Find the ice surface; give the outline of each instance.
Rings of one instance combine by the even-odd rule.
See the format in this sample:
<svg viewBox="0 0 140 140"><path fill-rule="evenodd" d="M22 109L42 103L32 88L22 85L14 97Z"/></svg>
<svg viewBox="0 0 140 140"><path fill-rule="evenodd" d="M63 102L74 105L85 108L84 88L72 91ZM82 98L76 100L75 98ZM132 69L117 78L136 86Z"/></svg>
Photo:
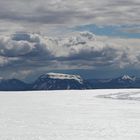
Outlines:
<svg viewBox="0 0 140 140"><path fill-rule="evenodd" d="M127 90L93 90L85 91L87 90L77 91L41 91L35 92L0 92L0 140L140 140L140 104L139 100L134 100L129 98L140 98L140 90Z"/></svg>

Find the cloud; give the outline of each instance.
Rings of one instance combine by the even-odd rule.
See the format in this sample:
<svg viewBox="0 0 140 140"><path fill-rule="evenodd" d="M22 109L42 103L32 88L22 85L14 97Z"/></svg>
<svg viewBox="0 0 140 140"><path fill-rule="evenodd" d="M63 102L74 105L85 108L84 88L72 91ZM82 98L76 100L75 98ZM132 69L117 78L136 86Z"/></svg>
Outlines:
<svg viewBox="0 0 140 140"><path fill-rule="evenodd" d="M27 31L29 29L33 31L41 28L46 31L48 30L47 28L43 27L44 25L53 26L65 25L66 26L72 26L82 24L87 24L108 25L121 25L119 24L128 25L139 25L140 21L139 17L140 11L140 1L138 0L116 0L118 1L110 0L102 0L102 2L95 0L69 0L65 1L59 0L39 0L41 1L35 0L30 1L24 0L25 1L14 0L12 1L8 0L2 1L4 0L0 0L0 24L4 23L3 29L7 24L8 28L16 30L25 30ZM9 24L14 26L8 26Z"/></svg>
<svg viewBox="0 0 140 140"><path fill-rule="evenodd" d="M36 34L19 33L14 34L9 36L4 37L6 36L0 38L0 54L1 56L10 57L24 57L28 56L33 57L34 55L36 56L38 55L42 56L42 52L43 53L47 54L46 58L49 58L51 56L51 52L49 52L49 51L43 39L43 38Z"/></svg>
<svg viewBox="0 0 140 140"><path fill-rule="evenodd" d="M140 69L139 65L140 63L140 56L139 58L140 50L139 46L140 40L138 39L125 39L106 37L96 36L89 32L77 32L69 34L62 38L54 38L34 33L17 32L8 36L0 36L0 69L1 71L5 70L5 73L10 73L11 77L12 75L20 77L20 73L22 78L24 76L28 76L28 74L35 73L39 71L63 70L78 69L109 69L107 70L114 69L124 69L130 67L136 69ZM14 72L17 71L17 74Z"/></svg>
<svg viewBox="0 0 140 140"><path fill-rule="evenodd" d="M140 37L140 24L139 26L135 26L129 27L122 29L123 32L129 34L129 33L133 35L134 34L138 34Z"/></svg>

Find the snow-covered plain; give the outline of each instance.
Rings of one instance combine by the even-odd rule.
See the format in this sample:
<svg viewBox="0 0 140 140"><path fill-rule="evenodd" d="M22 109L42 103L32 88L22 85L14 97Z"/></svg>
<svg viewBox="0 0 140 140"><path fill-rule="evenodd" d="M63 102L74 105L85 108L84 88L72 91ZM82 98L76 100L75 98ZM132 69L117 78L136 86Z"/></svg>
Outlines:
<svg viewBox="0 0 140 140"><path fill-rule="evenodd" d="M140 140L140 90L136 89L126 89L122 90L98 90L66 91L48 91L26 92L0 92L0 140Z"/></svg>

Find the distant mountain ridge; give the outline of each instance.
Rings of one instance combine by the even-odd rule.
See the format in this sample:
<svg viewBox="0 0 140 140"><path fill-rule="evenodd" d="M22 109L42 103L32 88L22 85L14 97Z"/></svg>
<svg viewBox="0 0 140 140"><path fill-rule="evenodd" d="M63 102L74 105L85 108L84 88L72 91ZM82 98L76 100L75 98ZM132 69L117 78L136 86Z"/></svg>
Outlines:
<svg viewBox="0 0 140 140"><path fill-rule="evenodd" d="M91 79L87 80L93 85L91 86L98 89L102 89L106 88L107 90L107 88L111 89L118 88L140 88L140 78L137 78L134 76L123 75L123 76L117 78L111 79Z"/></svg>
<svg viewBox="0 0 140 140"><path fill-rule="evenodd" d="M17 79L0 79L0 91L21 91L30 90L31 86L31 85Z"/></svg>
<svg viewBox="0 0 140 140"><path fill-rule="evenodd" d="M124 75L120 77L112 79L88 79L86 80L82 78L82 77L78 75L74 75L59 73L46 73L37 78L33 83L26 83L20 80L16 79L0 79L0 91L18 91L37 90L68 90L75 89L79 90L84 89L106 89L133 88L140 88L140 78L133 76Z"/></svg>

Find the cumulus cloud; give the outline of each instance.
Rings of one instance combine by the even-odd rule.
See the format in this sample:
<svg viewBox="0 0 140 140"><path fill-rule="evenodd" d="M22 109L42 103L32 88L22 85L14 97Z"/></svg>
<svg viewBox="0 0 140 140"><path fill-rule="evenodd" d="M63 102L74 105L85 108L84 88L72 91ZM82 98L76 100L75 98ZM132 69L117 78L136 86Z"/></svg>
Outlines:
<svg viewBox="0 0 140 140"><path fill-rule="evenodd" d="M140 39L125 39L106 37L96 36L89 32L77 32L69 34L62 38L54 38L46 36L40 34L32 33L20 32L6 36L0 36L0 70L6 73L10 73L10 76L16 76L21 78L29 76L27 74L35 73L33 74L43 71L60 70L83 69L104 69L108 70L113 69L124 69L130 67L136 69L140 69L139 65L140 63L140 56L139 58L140 50L139 46L140 42Z"/></svg>
<svg viewBox="0 0 140 140"><path fill-rule="evenodd" d="M1 56L10 57L23 57L27 56L33 57L35 54L35 58L36 56L40 56L41 57L44 52L46 54L45 57L48 58L51 56L51 52L49 51L49 47L45 46L47 45L44 39L38 35L36 34L19 33L18 33L8 36L4 36L0 37L0 54Z"/></svg>
<svg viewBox="0 0 140 140"><path fill-rule="evenodd" d="M65 39L59 44L68 51L63 51L66 53L62 55L64 56L60 56L58 59L62 61L70 61L68 62L75 61L75 64L77 60L77 64L75 65L81 64L85 65L85 61L86 62L86 66L89 65L89 67L97 67L112 66L120 68L123 68L127 66L135 66L139 64L139 60L138 57L140 52L139 45L140 41L137 39L127 39L111 38L97 37L94 35L90 33L86 32L83 33L80 33L79 35ZM133 44L133 49L132 47Z"/></svg>

